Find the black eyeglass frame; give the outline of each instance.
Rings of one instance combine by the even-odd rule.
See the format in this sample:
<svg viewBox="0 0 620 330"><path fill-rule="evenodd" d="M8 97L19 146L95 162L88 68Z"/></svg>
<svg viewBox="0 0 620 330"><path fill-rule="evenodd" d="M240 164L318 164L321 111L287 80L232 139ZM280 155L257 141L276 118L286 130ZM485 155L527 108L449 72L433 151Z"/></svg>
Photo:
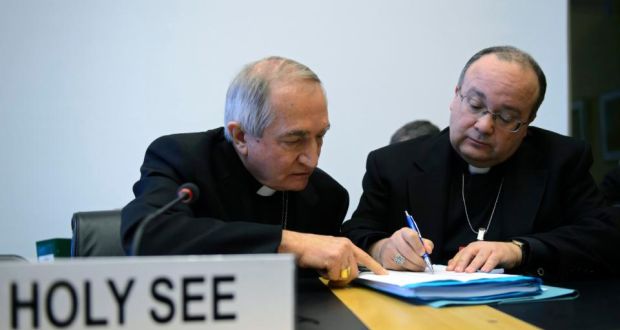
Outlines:
<svg viewBox="0 0 620 330"><path fill-rule="evenodd" d="M479 119L487 114L491 115L493 121L495 124L498 117L505 123L508 122L503 118L502 118L500 113L496 113L489 110L486 106L479 109L472 107L469 103L466 105L469 109L469 112L474 115ZM523 126L527 125L527 122L524 122L518 119L513 123L517 126L511 130L507 127L503 127L501 124L497 126L503 129L506 129L512 133L518 133ZM462 94L459 88L457 92L461 100L461 105L463 105L463 102L466 96Z"/></svg>

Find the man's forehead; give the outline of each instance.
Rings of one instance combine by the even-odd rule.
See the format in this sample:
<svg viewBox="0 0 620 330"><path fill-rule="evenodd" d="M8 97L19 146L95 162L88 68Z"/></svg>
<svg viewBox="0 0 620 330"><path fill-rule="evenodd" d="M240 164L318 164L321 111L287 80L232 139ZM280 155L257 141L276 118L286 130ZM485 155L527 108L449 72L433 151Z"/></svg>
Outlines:
<svg viewBox="0 0 620 330"><path fill-rule="evenodd" d="M518 61L501 58L493 54L488 54L483 56L472 64L467 70L464 77L464 83L475 77L485 76L497 79L501 81L523 82L523 77L534 78L531 82L538 88L538 84L535 71L530 65Z"/></svg>
<svg viewBox="0 0 620 330"><path fill-rule="evenodd" d="M282 77L282 78L275 80L271 82L270 90L272 95L284 93L294 91L312 91L318 88L322 90L320 83L309 79L305 79L300 77Z"/></svg>
<svg viewBox="0 0 620 330"><path fill-rule="evenodd" d="M482 84L487 84L487 89L490 88L514 95L525 96L531 96L534 103L539 91L539 87L535 72L532 68L516 61L505 60L490 54L482 57L477 61L473 63L467 71L462 86L462 92L471 93L480 97L489 97L482 89Z"/></svg>
<svg viewBox="0 0 620 330"><path fill-rule="evenodd" d="M501 59L492 54L481 57L478 61L473 63L467 71L461 87L463 92L471 96L476 96L488 101L498 101L498 99L488 100L488 98L501 97L502 103L500 107L510 110L517 110L527 115L527 114L533 107L539 92L539 87L535 72L532 68L516 61L512 61Z"/></svg>

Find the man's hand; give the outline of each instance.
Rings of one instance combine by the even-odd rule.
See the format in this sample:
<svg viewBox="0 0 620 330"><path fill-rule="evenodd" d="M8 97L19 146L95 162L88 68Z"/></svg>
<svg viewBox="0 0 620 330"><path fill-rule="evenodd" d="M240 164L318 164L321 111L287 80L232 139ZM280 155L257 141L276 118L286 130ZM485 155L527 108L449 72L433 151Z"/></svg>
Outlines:
<svg viewBox="0 0 620 330"><path fill-rule="evenodd" d="M448 263L446 270L451 271L471 273L480 270L484 272L489 272L498 266L502 268L509 269L516 267L521 263L522 257L521 249L516 245L510 242L475 241L471 243L457 253Z"/></svg>
<svg viewBox="0 0 620 330"><path fill-rule="evenodd" d="M371 246L370 251L372 256L388 269L399 270L422 271L426 268L426 264L424 260L421 256L426 252L431 254L434 246L432 241L423 238L424 246L420 243L418 234L410 228L405 227L393 233L391 237L380 240ZM396 264L395 257L399 255L404 258L404 264Z"/></svg>
<svg viewBox="0 0 620 330"><path fill-rule="evenodd" d="M387 271L370 256L356 246L347 238L301 233L287 230L283 230L281 243L278 249L279 253L292 253L296 255L298 266L306 268L313 268L321 271L324 275L332 284L341 285L346 285L359 275L358 265L362 265L366 267L376 274L381 275L387 274Z"/></svg>

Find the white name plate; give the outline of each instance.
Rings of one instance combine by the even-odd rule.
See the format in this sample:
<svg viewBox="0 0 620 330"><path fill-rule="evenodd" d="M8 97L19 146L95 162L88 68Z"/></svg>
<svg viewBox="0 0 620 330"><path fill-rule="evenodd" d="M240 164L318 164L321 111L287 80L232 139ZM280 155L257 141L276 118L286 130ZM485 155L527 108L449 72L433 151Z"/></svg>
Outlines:
<svg viewBox="0 0 620 330"><path fill-rule="evenodd" d="M33 264L8 262L0 263L0 329L294 329L294 259L292 255L263 254L256 255L199 256L179 257L136 257L73 259L46 264Z"/></svg>

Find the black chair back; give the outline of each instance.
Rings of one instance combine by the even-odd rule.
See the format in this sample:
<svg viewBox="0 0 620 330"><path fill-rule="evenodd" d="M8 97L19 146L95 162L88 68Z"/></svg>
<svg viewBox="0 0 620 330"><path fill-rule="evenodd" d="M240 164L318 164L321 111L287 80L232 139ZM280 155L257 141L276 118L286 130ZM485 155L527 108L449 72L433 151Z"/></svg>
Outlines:
<svg viewBox="0 0 620 330"><path fill-rule="evenodd" d="M28 262L28 260L21 256L12 254L0 254L0 262Z"/></svg>
<svg viewBox="0 0 620 330"><path fill-rule="evenodd" d="M72 257L122 256L125 255L122 245L120 236L121 216L121 209L115 210L78 212L74 213L71 222L72 229L71 254Z"/></svg>

